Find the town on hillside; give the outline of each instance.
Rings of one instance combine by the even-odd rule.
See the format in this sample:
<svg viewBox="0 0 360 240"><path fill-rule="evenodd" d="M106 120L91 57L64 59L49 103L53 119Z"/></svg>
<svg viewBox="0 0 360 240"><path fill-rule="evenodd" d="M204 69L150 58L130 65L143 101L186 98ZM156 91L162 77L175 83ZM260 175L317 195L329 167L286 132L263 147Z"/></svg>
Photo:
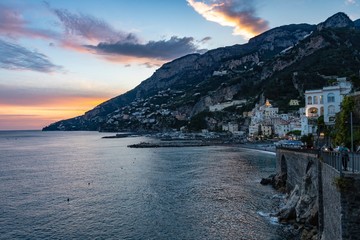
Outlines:
<svg viewBox="0 0 360 240"><path fill-rule="evenodd" d="M305 90L303 94L305 102L302 102L298 99L291 99L288 104L291 108L297 110L286 113L281 112L278 107L274 107L271 102L277 99L267 99L263 95L256 105L248 111L241 111L242 115L235 111L228 113L229 109L241 109L249 103L247 99L238 100L228 99L227 101L214 104L209 106L206 115L191 119L186 115L178 111L174 111L165 104L156 104L158 101L167 98L186 97L186 92L178 91L174 91L170 89L158 92L158 94L147 99L138 99L127 106L120 108L113 117L108 120L108 124L112 126L128 122L133 126L136 122L139 128L146 129L147 125L154 129L158 124L163 127L167 123L174 125L174 121L181 123L187 122L189 124L180 127L176 130L157 131L156 136L163 139L193 139L218 140L223 142L242 143L261 143L265 141L273 141L279 143L290 143L299 148L302 144L300 140L303 136L307 136L312 135L317 146L330 145L329 140L324 140L323 134L318 128L318 122L320 117L322 117L324 124L332 127L335 123L335 115L341 111L341 104L345 96L358 93L352 93L352 83L345 77L332 77L331 85L318 89ZM192 126L197 125L197 129L188 129Z"/></svg>

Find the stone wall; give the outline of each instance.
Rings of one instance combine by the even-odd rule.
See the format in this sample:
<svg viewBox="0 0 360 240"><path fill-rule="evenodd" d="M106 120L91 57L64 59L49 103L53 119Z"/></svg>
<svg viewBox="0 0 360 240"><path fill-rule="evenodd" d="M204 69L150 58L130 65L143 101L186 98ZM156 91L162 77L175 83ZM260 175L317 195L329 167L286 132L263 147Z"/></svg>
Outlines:
<svg viewBox="0 0 360 240"><path fill-rule="evenodd" d="M341 227L341 197L340 192L336 189L335 180L340 177L339 172L335 170L327 164L321 163L320 167L321 169L320 174L321 172L320 178L322 189L319 193L319 198L322 202L319 206L319 212L320 232L322 232L322 240L333 239L341 239L341 234L342 236L340 225Z"/></svg>
<svg viewBox="0 0 360 240"><path fill-rule="evenodd" d="M342 231L342 235L343 239L360 239L360 223L359 225L360 219L360 178L359 174L350 174L344 174L344 186L340 189L341 193L341 208L342 206L341 213L342 218L341 221Z"/></svg>
<svg viewBox="0 0 360 240"><path fill-rule="evenodd" d="M313 212L317 210L318 214L317 224L318 228L318 239L325 240L360 239L360 174L344 173L343 177L338 170L322 162L317 156L317 154L299 150L283 149L277 149L277 174L282 175L287 174L287 181L286 179L287 190L291 192L288 202L296 202L292 204L296 212L296 221L307 224L314 214L305 213L309 211ZM297 193L299 196L294 197ZM310 207L306 208L307 204Z"/></svg>
<svg viewBox="0 0 360 240"><path fill-rule="evenodd" d="M302 151L297 151L289 150L281 149L283 150L278 150L277 155L277 173L287 173L287 190L290 191L297 185L301 185L304 177L309 170L310 166L315 163L317 163L317 159L316 154Z"/></svg>

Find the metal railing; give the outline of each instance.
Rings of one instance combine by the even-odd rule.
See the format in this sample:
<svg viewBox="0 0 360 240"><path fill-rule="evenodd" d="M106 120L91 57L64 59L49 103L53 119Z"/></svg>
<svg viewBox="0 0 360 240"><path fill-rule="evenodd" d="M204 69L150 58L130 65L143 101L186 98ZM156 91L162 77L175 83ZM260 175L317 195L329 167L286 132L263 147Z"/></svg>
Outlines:
<svg viewBox="0 0 360 240"><path fill-rule="evenodd" d="M339 171L340 173L345 172L359 173L360 171L360 154L351 152L347 155L349 155L348 160L343 160L343 158L342 154L338 152L326 151L320 151L319 155L323 162L331 166ZM347 171L345 171L345 166L343 165L346 164Z"/></svg>
<svg viewBox="0 0 360 240"><path fill-rule="evenodd" d="M276 149L290 150L290 151L306 153L313 154L315 154L325 163L339 171L341 174L344 172L360 173L360 153L350 152L348 153L349 157L347 162L346 160L347 165L347 169L345 172L345 168L343 165L343 161L342 159L343 157L341 153L336 151L323 151L316 149L304 149L288 147L280 146Z"/></svg>

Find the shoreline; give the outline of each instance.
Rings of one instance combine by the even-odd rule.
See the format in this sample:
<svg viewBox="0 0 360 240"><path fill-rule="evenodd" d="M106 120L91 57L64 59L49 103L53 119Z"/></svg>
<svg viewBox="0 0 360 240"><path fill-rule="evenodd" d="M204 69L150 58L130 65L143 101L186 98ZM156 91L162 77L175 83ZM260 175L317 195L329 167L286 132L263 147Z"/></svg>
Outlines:
<svg viewBox="0 0 360 240"><path fill-rule="evenodd" d="M276 153L276 147L272 144L258 144L254 143L252 144L246 143L244 144L240 144L239 146L243 148L249 149L253 149L256 150L269 152L274 153Z"/></svg>

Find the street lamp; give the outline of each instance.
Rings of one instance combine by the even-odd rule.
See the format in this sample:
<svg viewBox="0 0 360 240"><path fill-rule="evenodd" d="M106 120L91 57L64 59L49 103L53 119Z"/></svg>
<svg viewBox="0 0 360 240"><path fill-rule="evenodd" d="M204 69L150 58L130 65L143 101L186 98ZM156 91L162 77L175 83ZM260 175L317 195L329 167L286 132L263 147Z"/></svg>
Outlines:
<svg viewBox="0 0 360 240"><path fill-rule="evenodd" d="M351 148L352 164L352 170L354 173L354 163L355 165L354 157L354 153L353 138L353 118L352 114L353 115L351 111L350 113L350 127L351 131L350 129L351 139Z"/></svg>
<svg viewBox="0 0 360 240"><path fill-rule="evenodd" d="M351 152L355 151L354 150L353 143L353 121L352 112L350 112L350 121L351 135Z"/></svg>

